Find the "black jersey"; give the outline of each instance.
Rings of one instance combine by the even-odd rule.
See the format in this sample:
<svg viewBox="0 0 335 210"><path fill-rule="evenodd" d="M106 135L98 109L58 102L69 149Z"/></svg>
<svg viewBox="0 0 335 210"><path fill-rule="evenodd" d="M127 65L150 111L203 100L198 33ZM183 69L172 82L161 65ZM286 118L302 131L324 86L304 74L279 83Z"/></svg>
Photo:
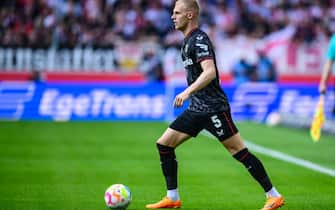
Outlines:
<svg viewBox="0 0 335 210"><path fill-rule="evenodd" d="M225 94L220 85L219 79L219 75L216 62L215 53L211 42L207 34L199 29L195 29L188 34L185 38L182 45L181 52L183 64L186 70L187 78L187 82L190 86L200 75L203 71L201 67L200 62L206 59L213 59L215 65L216 71L216 78L212 81L204 88L191 95L190 100L189 110L197 112L205 112L209 113L223 111L229 109L229 106L226 94Z"/></svg>

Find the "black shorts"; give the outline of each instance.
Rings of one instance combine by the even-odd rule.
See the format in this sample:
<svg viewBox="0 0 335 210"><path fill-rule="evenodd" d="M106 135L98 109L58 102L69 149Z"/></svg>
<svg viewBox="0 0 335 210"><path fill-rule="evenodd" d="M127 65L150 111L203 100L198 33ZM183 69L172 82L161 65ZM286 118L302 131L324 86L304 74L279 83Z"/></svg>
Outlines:
<svg viewBox="0 0 335 210"><path fill-rule="evenodd" d="M205 129L215 136L220 142L236 134L238 130L233 121L231 115L230 111L226 111L214 113L201 113L195 112L188 110L186 110L171 123L169 127L172 129L188 134L193 137L196 137L201 130Z"/></svg>

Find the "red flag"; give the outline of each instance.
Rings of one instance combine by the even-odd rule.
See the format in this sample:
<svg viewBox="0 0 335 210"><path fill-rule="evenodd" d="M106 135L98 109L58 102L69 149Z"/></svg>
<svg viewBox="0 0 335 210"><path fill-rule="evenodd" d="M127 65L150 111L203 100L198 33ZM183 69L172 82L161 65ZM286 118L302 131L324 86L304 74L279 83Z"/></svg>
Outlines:
<svg viewBox="0 0 335 210"><path fill-rule="evenodd" d="M314 114L314 115L312 123L310 129L310 133L311 137L314 142L318 142L320 139L322 127L324 123L325 119L324 110L324 94L321 94Z"/></svg>

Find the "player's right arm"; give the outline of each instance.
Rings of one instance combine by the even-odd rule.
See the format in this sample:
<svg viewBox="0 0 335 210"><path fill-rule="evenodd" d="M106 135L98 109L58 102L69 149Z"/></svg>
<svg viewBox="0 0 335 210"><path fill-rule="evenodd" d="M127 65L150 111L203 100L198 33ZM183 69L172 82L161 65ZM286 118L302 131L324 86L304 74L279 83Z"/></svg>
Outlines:
<svg viewBox="0 0 335 210"><path fill-rule="evenodd" d="M196 79L194 83L193 83L182 92L175 97L174 104L175 107L179 107L183 105L184 101L188 99L192 94L200 90L209 84L212 80L216 78L216 71L214 62L212 58L208 59L206 59L200 62L203 71L202 72L198 78Z"/></svg>

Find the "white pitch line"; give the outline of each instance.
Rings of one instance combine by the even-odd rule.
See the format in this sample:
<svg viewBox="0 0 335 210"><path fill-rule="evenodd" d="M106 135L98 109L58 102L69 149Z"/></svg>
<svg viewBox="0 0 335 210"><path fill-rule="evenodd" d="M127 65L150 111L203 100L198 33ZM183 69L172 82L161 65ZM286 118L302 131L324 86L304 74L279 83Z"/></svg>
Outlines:
<svg viewBox="0 0 335 210"><path fill-rule="evenodd" d="M274 158L277 159L291 163L302 167L307 168L320 173L326 174L330 176L335 177L335 170L321 166L319 165L303 159L297 158L281 152L274 150L269 149L250 142L245 140L244 141L244 142L248 148L254 151ZM209 132L205 131L200 133L204 135L211 138L214 138Z"/></svg>
<svg viewBox="0 0 335 210"><path fill-rule="evenodd" d="M335 170L321 166L319 165L303 159L297 158L281 152L274 150L269 149L255 144L248 141L244 141L247 146L247 147L254 151L271 157L288 162L297 165L325 174L335 177Z"/></svg>

